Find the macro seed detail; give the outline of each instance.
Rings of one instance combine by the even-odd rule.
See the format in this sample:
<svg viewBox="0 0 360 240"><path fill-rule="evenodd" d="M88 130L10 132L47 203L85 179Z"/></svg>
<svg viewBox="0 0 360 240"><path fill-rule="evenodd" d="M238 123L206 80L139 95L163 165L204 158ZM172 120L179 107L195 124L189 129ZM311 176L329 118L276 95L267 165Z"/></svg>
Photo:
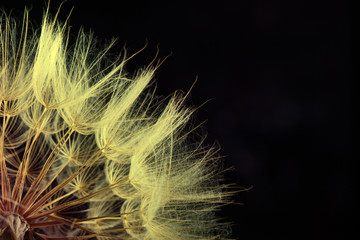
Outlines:
<svg viewBox="0 0 360 240"><path fill-rule="evenodd" d="M59 24L56 15L52 21L47 9L39 32L30 29L28 21L29 13L26 9L21 22L0 11L0 166L1 170L0 221L0 238L20 240L71 239L225 239L230 231L228 225L219 221L214 214L223 205L229 203L229 198L233 193L224 190L229 186L221 184L221 177L216 163L219 159L218 147L204 146L204 139L194 141L191 135L196 128L190 128L188 123L195 109L183 106L187 95L177 91L167 99L159 100L152 89L153 77L161 62L144 67L133 74L126 72L125 63L135 56L127 56L125 49L118 58L109 60L107 54L114 43L101 50L93 46L93 35L80 30L74 44L70 44L67 24Z"/></svg>

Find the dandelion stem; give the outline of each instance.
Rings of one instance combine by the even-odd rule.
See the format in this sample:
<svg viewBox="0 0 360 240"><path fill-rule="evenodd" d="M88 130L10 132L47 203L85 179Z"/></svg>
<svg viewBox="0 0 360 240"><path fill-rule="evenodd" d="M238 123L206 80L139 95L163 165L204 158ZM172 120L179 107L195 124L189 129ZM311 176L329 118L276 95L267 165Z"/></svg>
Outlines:
<svg viewBox="0 0 360 240"><path fill-rule="evenodd" d="M60 140L55 147L48 158L47 159L39 174L36 178L31 185L24 198L22 202L23 205L28 205L32 198L36 193L39 186L41 182L44 178L48 172L56 156L55 152L60 144L65 144L66 140L64 143L63 141L69 137L73 131L73 129L69 128L67 132L65 134Z"/></svg>
<svg viewBox="0 0 360 240"><path fill-rule="evenodd" d="M7 105L7 101L1 101L2 104L3 102L4 108L4 112L2 128L2 132L0 140L0 158L1 178L2 199L2 202L5 208L9 207L9 203L7 200L9 199L10 189L11 188L10 181L8 174L8 170L6 164L6 158L4 150L4 146L5 130L8 123L7 118L8 120L8 116L6 114ZM1 104L0 107L1 109Z"/></svg>
<svg viewBox="0 0 360 240"><path fill-rule="evenodd" d="M28 157L34 144L34 143L39 136L40 135L39 131L36 131L38 125L44 116L47 110L46 107L45 109L41 115L35 126L32 131L26 143L24 155L17 173L16 179L12 193L12 199L16 199L16 202L20 202L21 200L22 195L25 181L26 174L28 169L30 159ZM19 205L16 205L14 211L17 211ZM31 144L30 144L30 139L32 139ZM33 134L35 134L35 136L33 139Z"/></svg>
<svg viewBox="0 0 360 240"><path fill-rule="evenodd" d="M43 208L43 204L52 196L58 191L57 187L59 186L60 190L63 186L59 185L53 189L43 197L27 211L25 212L23 216L27 218L30 222L38 218L63 210L72 206L79 205L92 198L99 195L107 192L116 187L118 187L119 183L115 183L115 184L110 185L84 197L61 204L51 209L42 212L36 215L32 215L35 211L39 211L38 210ZM61 184L64 185L67 183L72 179L67 179ZM73 175L75 174L76 175L78 173L74 173Z"/></svg>

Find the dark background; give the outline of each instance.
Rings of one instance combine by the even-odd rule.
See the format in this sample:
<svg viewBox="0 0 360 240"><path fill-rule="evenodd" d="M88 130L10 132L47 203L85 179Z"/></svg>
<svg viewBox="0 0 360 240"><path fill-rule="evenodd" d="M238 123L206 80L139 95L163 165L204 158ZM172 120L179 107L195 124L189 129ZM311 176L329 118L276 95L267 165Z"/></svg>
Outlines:
<svg viewBox="0 0 360 240"><path fill-rule="evenodd" d="M70 20L74 35L81 25L88 31L92 29L95 35L106 42L113 37L119 38L114 51L120 52L125 42L130 54L145 46L146 38L149 46L129 63L129 70L148 64L155 56L158 43L160 60L173 53L163 64L157 74L158 94L166 96L177 89L188 90L198 76L198 81L193 89L188 104L198 106L210 99L196 114L197 123L207 120L204 126L208 132L208 144L218 140L222 148L222 154L226 155L225 166L234 166L235 170L228 173L227 178L240 186L253 188L236 196L237 201L244 204L225 207L221 214L235 222L233 237L239 239L348 239L357 231L355 212L356 168L352 154L352 135L353 126L351 104L355 92L352 80L351 30L350 17L352 7L348 1L312 1L300 0L294 1L266 0L228 1L107 1L82 1L68 0L62 7L60 19L64 21L72 6L74 7ZM25 5L32 6L30 18L35 25L40 25L45 1L26 1L0 0L1 5L7 10L13 9L22 12ZM51 12L55 13L60 1L52 1Z"/></svg>

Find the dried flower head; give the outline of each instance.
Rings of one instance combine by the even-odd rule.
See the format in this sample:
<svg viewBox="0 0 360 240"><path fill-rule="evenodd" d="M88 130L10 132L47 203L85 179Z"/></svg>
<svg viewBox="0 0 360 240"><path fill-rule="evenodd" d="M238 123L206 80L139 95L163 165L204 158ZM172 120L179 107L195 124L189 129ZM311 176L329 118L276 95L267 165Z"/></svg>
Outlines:
<svg viewBox="0 0 360 240"><path fill-rule="evenodd" d="M216 148L203 146L202 142L191 142L188 122L194 110L184 107L184 94L176 93L166 100L159 100L147 89L160 63L140 69L132 76L124 70L125 63L131 58L124 53L117 60L105 66L105 57L112 44L103 50L94 49L91 35L80 31L75 44L70 45L66 25L50 19L48 11L44 14L41 31L32 31L28 26L28 11L25 10L23 21L16 21L4 13L0 14L0 153L1 178L0 213L0 239L28 239L224 239L229 228L215 218L214 211L224 204L229 193L223 191L224 186L219 183L216 162L218 155Z"/></svg>

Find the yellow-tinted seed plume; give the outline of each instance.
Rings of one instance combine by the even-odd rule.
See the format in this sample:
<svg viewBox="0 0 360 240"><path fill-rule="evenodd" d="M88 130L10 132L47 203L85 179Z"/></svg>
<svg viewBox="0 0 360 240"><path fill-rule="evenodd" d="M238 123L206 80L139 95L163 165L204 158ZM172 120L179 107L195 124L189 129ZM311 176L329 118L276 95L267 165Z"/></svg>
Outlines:
<svg viewBox="0 0 360 240"><path fill-rule="evenodd" d="M155 95L151 83L160 64L147 66L132 74L125 71L125 63L134 56L127 57L126 51L114 60L109 61L107 55L113 43L101 50L94 47L92 34L86 34L81 29L74 43L69 39L67 24L58 24L57 15L51 20L48 10L44 15L40 31L34 31L28 27L28 11L25 10L23 21L16 21L4 13L0 14L0 176L1 181L0 204L0 239L100 239L146 239L150 240L173 239L226 239L229 227L217 220L214 212L228 202L229 193L223 190L228 186L221 185L217 166L218 152L217 147L205 147L202 141L194 141L191 136L196 129L188 125L194 110L183 105L187 96L177 93L160 101Z"/></svg>

